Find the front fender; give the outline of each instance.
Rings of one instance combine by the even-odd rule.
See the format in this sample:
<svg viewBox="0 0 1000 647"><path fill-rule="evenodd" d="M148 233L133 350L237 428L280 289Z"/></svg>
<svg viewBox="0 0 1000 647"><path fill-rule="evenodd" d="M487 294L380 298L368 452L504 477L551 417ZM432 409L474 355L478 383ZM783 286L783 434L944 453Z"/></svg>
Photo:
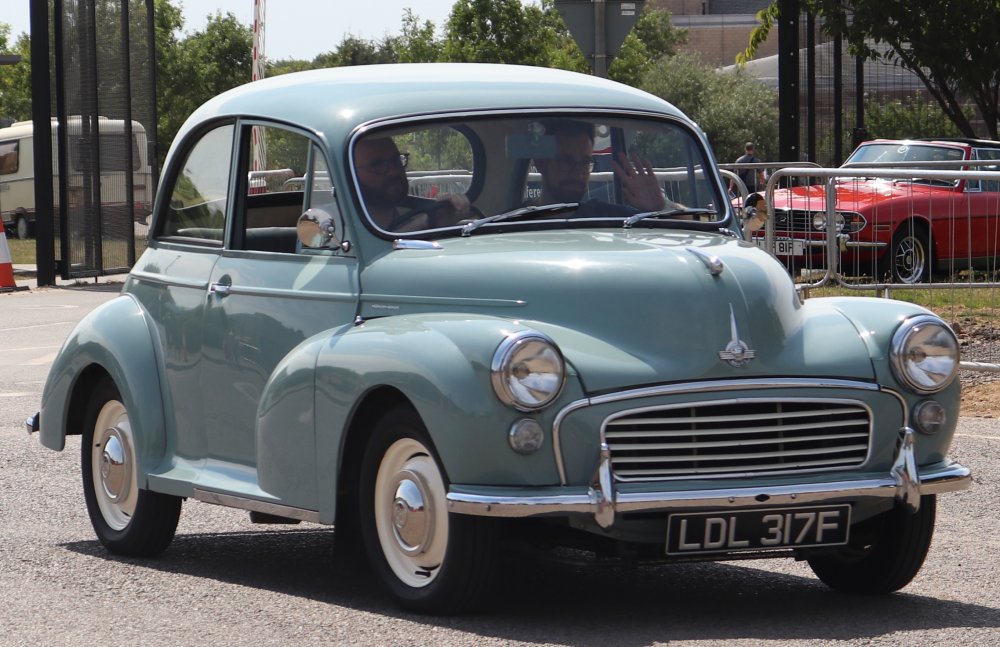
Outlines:
<svg viewBox="0 0 1000 647"><path fill-rule="evenodd" d="M345 432L365 395L382 387L390 387L403 394L416 409L425 424L450 480L463 483L541 485L559 482L550 435L542 450L528 456L517 455L508 444L507 435L516 419L534 416L547 433L551 431L552 419L563 404L582 395L572 367L568 367L566 386L557 401L537 414L524 414L499 402L490 382L490 364L498 344L511 333L529 329L528 325L506 319L483 316L437 314L433 315L409 315L372 320L330 338L319 352L316 365L316 404L317 450L320 478L329 480L326 486L332 489L339 463Z"/></svg>
<svg viewBox="0 0 1000 647"><path fill-rule="evenodd" d="M67 338L52 365L43 390L40 420L40 442L51 450L62 451L67 433L80 433L82 420L70 420L70 405L75 393L91 385L81 383L80 378L97 365L113 379L127 408L138 451L140 485L146 487L146 476L163 458L166 438L163 396L160 375L161 363L152 327L139 303L130 295L123 295L98 307L81 320Z"/></svg>

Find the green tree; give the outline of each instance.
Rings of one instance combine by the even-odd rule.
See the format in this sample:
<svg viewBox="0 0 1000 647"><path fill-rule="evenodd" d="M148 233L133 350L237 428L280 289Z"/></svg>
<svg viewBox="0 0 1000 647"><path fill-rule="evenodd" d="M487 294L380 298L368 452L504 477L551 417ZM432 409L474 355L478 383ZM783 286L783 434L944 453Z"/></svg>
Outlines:
<svg viewBox="0 0 1000 647"><path fill-rule="evenodd" d="M637 86L646 70L656 61L666 56L673 56L679 46L687 41L687 29L673 27L670 12L665 10L647 9L641 14L633 28L625 38L618 54L607 69L609 78L630 85Z"/></svg>
<svg viewBox="0 0 1000 647"><path fill-rule="evenodd" d="M397 56L395 50L395 39L387 37L379 41L368 40L349 34L341 40L335 50L318 55L313 61L312 68L318 68L393 63L397 62Z"/></svg>
<svg viewBox="0 0 1000 647"><path fill-rule="evenodd" d="M969 98L985 124L991 138L997 139L1000 134L1000 75L996 63L996 53L1000 48L1000 3L994 0L854 0L799 0L802 9L822 18L824 31L847 38L851 52L866 58L898 64L918 77L947 116L965 136L976 137L963 97ZM753 32L748 49L737 58L741 62L750 59L780 17L778 0L759 14L761 25Z"/></svg>
<svg viewBox="0 0 1000 647"><path fill-rule="evenodd" d="M21 55L21 62L13 65L0 65L0 118L11 118L17 121L31 119L31 72L30 39L27 33L21 33L11 47L10 40L10 25L0 22L0 54Z"/></svg>
<svg viewBox="0 0 1000 647"><path fill-rule="evenodd" d="M740 154L746 141L756 141L759 155L764 159L777 150L778 111L775 92L743 71L719 72L712 67L703 63L697 54L680 53L673 56L662 58L648 67L641 80L640 87L670 102L699 124L706 134L720 161L730 161Z"/></svg>
<svg viewBox="0 0 1000 647"><path fill-rule="evenodd" d="M913 96L904 100L896 99L884 103L874 97L865 102L866 127L871 138L905 139L910 138L943 137L954 137L962 135L957 126L949 120L939 106L928 103L919 97Z"/></svg>
<svg viewBox="0 0 1000 647"><path fill-rule="evenodd" d="M173 139L184 120L200 105L216 95L251 80L252 48L252 34L250 28L242 23L231 13L224 15L218 12L209 18L204 30L189 35L181 41L158 43L157 52L163 55L158 64L158 104L160 115L158 135L165 147ZM156 3L161 15L156 16L157 39L162 37L161 29L170 31L169 39L182 21L176 9L165 0Z"/></svg>
<svg viewBox="0 0 1000 647"><path fill-rule="evenodd" d="M482 62L547 66L557 42L556 35L546 20L542 9L533 5L524 5L518 0L456 0L446 25L443 52L443 60L455 62Z"/></svg>
<svg viewBox="0 0 1000 647"><path fill-rule="evenodd" d="M436 35L436 29L434 23L428 20L421 23L419 18L408 7L404 12L402 23L402 35L396 39L395 48L400 63L434 62L440 60L443 54L444 44Z"/></svg>

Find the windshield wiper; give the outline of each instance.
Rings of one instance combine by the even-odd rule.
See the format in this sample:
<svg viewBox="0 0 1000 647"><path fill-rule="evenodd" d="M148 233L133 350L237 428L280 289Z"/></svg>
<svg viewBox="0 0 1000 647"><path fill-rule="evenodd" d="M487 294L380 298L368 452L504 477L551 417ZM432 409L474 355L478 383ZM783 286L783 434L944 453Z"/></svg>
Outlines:
<svg viewBox="0 0 1000 647"><path fill-rule="evenodd" d="M475 230L485 224L518 218L527 215L539 213L555 213L575 209L579 207L579 202L571 202L567 203L555 203L543 205L533 205L519 208L491 216L486 217L475 220L466 224L462 227L461 234L463 237L468 236Z"/></svg>
<svg viewBox="0 0 1000 647"><path fill-rule="evenodd" d="M660 217L672 218L680 216L701 216L705 215L716 216L717 212L713 209L701 208L673 208L668 209L638 213L631 216L624 220L623 224L623 228L627 229L631 228L634 224L644 219Z"/></svg>

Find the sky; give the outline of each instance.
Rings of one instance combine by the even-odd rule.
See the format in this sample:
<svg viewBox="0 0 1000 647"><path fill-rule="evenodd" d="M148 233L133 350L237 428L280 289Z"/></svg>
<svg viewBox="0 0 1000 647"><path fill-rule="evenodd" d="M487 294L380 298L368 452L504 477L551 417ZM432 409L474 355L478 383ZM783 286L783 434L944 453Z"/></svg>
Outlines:
<svg viewBox="0 0 1000 647"><path fill-rule="evenodd" d="M440 29L444 26L455 0L272 0L267 6L265 29L265 49L267 57L272 60L292 58L311 61L318 54L333 50L346 33L370 40L378 40L387 35L397 35L401 32L403 10L410 7L422 21L430 20ZM253 0L175 0L174 4L182 7L186 32L198 31L204 27L207 16L217 11L233 13L240 21L252 26ZM0 0L3 6L0 16L0 21L11 25L11 43L20 33L29 31L29 0ZM527 4L538 4L532 0L521 0Z"/></svg>

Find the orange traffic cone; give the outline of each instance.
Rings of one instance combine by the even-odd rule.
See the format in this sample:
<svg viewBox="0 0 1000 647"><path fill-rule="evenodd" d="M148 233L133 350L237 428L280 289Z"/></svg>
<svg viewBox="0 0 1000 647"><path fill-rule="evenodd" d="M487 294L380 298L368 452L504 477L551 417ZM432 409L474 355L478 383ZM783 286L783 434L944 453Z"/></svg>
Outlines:
<svg viewBox="0 0 1000 647"><path fill-rule="evenodd" d="M27 288L19 288L15 283L11 256L2 221L0 219L0 292L8 292Z"/></svg>

